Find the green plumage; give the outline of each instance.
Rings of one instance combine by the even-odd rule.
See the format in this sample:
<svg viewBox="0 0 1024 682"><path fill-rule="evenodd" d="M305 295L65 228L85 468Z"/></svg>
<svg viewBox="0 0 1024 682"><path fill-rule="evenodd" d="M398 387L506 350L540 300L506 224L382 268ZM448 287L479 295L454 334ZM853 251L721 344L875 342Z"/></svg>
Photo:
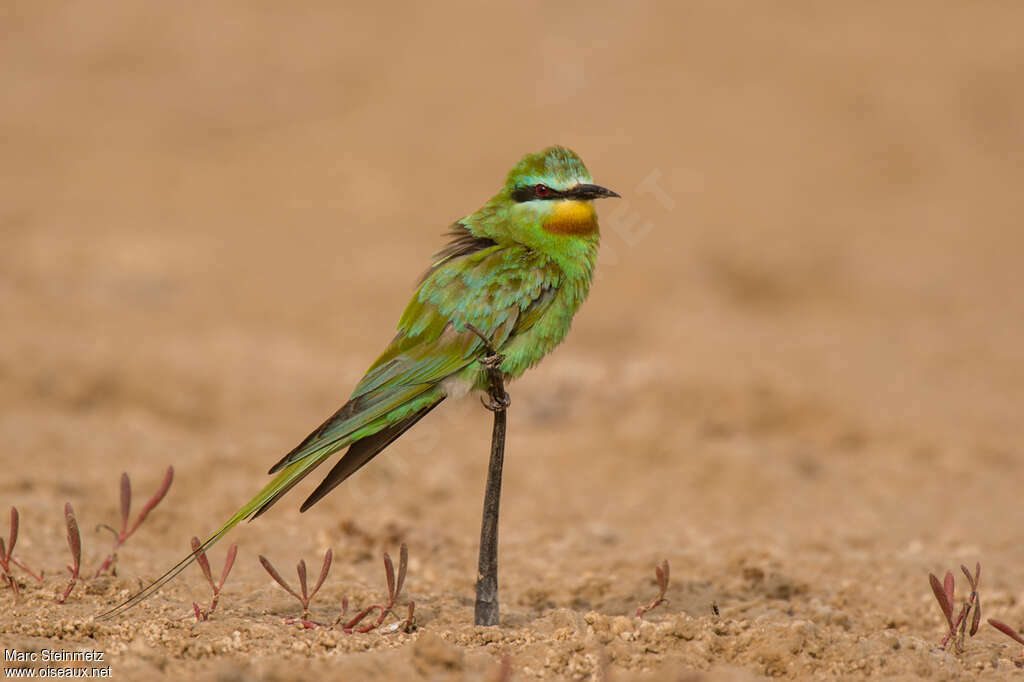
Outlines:
<svg viewBox="0 0 1024 682"><path fill-rule="evenodd" d="M466 328L469 324L483 331L504 359L500 367L508 379L517 377L544 357L565 338L576 310L587 296L596 259L599 235L591 200L618 194L592 184L584 164L572 150L555 146L525 157L510 171L503 188L479 210L452 225L450 244L437 255L398 322L398 334L352 392L349 401L269 470L275 478L202 544L204 551L244 519L259 516L326 459L345 447L350 448L301 507L306 510L406 431L452 393L486 388L486 372L481 363L485 353L482 340ZM106 615L118 613L155 592L194 559L194 552L141 592Z"/></svg>

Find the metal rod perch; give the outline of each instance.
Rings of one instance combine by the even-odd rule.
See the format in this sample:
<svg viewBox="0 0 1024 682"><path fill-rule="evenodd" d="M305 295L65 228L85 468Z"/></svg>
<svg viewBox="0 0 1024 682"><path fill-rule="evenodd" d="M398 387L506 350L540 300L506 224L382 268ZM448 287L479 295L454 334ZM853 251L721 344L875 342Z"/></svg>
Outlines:
<svg viewBox="0 0 1024 682"><path fill-rule="evenodd" d="M498 526L502 475L506 430L506 411L511 401L504 387L504 379L500 366L504 358L495 349L488 338L476 327L467 324L467 329L480 337L488 354L481 362L488 372L488 400L482 404L494 413L490 458L484 499L478 567L474 621L476 625L492 626L499 624L498 573Z"/></svg>

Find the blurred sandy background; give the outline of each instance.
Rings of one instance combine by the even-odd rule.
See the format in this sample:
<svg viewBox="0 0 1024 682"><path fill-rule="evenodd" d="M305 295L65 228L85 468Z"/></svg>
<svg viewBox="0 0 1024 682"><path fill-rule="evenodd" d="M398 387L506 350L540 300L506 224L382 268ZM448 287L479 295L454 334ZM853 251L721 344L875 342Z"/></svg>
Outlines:
<svg viewBox="0 0 1024 682"><path fill-rule="evenodd" d="M0 432L5 448L0 509L17 504L23 517L18 556L49 574L0 616L4 647L81 646L110 651L115 678L290 679L295 673L354 679L494 679L501 655L511 656L513 679L665 679L710 669L710 676L1011 675L1021 649L986 626L960 656L934 649L943 630L926 574L981 560L985 614L1024 627L1024 510L1020 503L1024 390L1024 193L1024 8L1018 3L598 3L422 4L222 2L194 5L114 2L7 2L0 11ZM386 341L447 225L483 204L521 155L557 142L577 150L598 182L624 195L599 206L604 237L599 277L564 346L514 386L502 513L502 628L491 632L469 626L490 416L472 400L446 406L343 487L300 518L296 509L316 478L231 538L241 551L216 620L197 625L181 619L206 590L196 569L114 626L88 619L164 569L256 492L269 465L341 403ZM327 619L344 595L381 598L380 553L405 540L413 558L408 587L421 615L419 634L354 637L281 625L298 608L258 567L259 552L285 567L333 547L337 564L318 605ZM178 474L171 494L122 553L118 579L97 581L62 608L51 603L66 558L60 508L70 500L80 515L89 567L101 560L109 539L92 526L117 519L117 476L129 471L141 502L171 463ZM667 556L672 566L671 600L640 626L628 616L653 593L653 563Z"/></svg>

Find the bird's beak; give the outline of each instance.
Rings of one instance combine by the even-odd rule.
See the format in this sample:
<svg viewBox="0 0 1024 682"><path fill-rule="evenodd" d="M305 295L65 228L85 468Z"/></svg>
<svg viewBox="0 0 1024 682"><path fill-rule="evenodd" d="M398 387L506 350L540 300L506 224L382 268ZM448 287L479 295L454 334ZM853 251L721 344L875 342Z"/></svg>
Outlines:
<svg viewBox="0 0 1024 682"><path fill-rule="evenodd" d="M616 192L600 186L592 184L580 184L565 193L568 197L585 200L591 200L601 198L622 198Z"/></svg>

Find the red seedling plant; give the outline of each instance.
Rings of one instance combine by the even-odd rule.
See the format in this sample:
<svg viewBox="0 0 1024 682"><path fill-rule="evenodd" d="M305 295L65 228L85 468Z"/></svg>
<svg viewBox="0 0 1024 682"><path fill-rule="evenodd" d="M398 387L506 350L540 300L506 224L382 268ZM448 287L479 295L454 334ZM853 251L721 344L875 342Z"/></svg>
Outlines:
<svg viewBox="0 0 1024 682"><path fill-rule="evenodd" d="M219 596L234 563L237 553L237 545L233 544L229 547L219 582L215 583L212 576L210 565L205 553L201 548L201 544L198 537L192 537L191 546L199 567L210 586L213 594L209 610L202 611L196 602L192 603L197 622L207 620L217 607Z"/></svg>
<svg viewBox="0 0 1024 682"><path fill-rule="evenodd" d="M265 569L277 583L302 604L303 612L302 618L298 621L306 628L313 628L323 624L309 620L309 604L324 582L329 572L333 557L333 552L329 548L325 555L320 576L311 593L307 589L307 574L305 560L301 559L297 565L297 572L299 580L301 593L293 590L281 576L266 557L260 555L259 560Z"/></svg>
<svg viewBox="0 0 1024 682"><path fill-rule="evenodd" d="M402 591L408 567L408 547L403 543L400 550L400 561L397 575L392 561L388 553L384 552L384 562L389 600L384 604L376 604L366 607L349 620L345 621L348 609L348 598L342 598L342 613L330 626L341 626L342 631L348 634L369 632L381 626L389 614L394 616L394 609ZM326 579L331 566L332 552L327 550L319 579L311 592L307 592L306 567L304 560L298 562L297 570L301 591L294 590L281 576L268 559L261 555L259 559L264 568L278 584L302 604L303 614L301 619L287 619L288 624L296 622L309 629L326 625L309 619L309 604ZM407 606L408 616L386 629L389 632L397 631L410 632L415 628L414 602L410 601ZM366 620L375 612L380 613L375 620Z"/></svg>
<svg viewBox="0 0 1024 682"><path fill-rule="evenodd" d="M101 524L98 528L104 528L109 530L116 536L113 548L93 577L97 577L109 568L112 574L116 576L116 567L117 553L122 544L134 533L143 522L151 511L159 504L166 494L173 480L173 467L168 467L166 474L158 490L143 507L133 525L128 527L131 504L131 487L129 478L127 473L123 473L121 478L120 495L122 524L120 532L105 524Z"/></svg>
<svg viewBox="0 0 1024 682"><path fill-rule="evenodd" d="M968 633L972 638L977 632L980 624L981 614L980 596L978 592L981 568L978 562L973 576L965 565L960 566L972 590L969 597L965 599L957 616L953 617L955 605L955 581L952 571L947 571L942 582L933 574L929 574L929 582L945 618L949 629L939 644L944 648L952 641L958 653L963 651L965 638ZM970 626L968 630L968 620L970 620Z"/></svg>
<svg viewBox="0 0 1024 682"><path fill-rule="evenodd" d="M20 568L41 583L43 574L37 575L15 558L13 554L19 531L19 514L16 508L12 506L10 515L9 539L7 545L0 537L0 568L3 572L3 581L12 588L16 600L19 594L18 584L11 571L11 564Z"/></svg>
<svg viewBox="0 0 1024 682"><path fill-rule="evenodd" d="M379 604L368 606L342 625L342 630L350 634L354 632L365 633L381 626L384 621L389 614L397 616L393 611L403 588L408 566L408 548L404 542L400 548L400 560L397 578L394 568L393 563L388 553L384 552L384 562L388 593L388 602L383 605ZM415 603L411 601L407 604L408 616L388 628L388 632L400 631L408 633L415 629L415 619L414 615ZM336 625L341 623L345 618L348 604L347 599L343 599L341 616L335 621ZM380 611L377 619L361 626L359 624L375 611Z"/></svg>
<svg viewBox="0 0 1024 682"><path fill-rule="evenodd" d="M72 564L66 567L72 576L63 594L57 601L62 604L66 601L78 580L81 566L81 539L78 524L72 507L70 503L65 503L65 522L67 533L68 544L72 555Z"/></svg>
<svg viewBox="0 0 1024 682"><path fill-rule="evenodd" d="M655 567L656 582L659 588L659 592L656 598L647 604L641 604L636 611L636 617L641 618L647 613L660 605L668 602L665 596L669 583L670 572L668 560L664 560L661 564Z"/></svg>

